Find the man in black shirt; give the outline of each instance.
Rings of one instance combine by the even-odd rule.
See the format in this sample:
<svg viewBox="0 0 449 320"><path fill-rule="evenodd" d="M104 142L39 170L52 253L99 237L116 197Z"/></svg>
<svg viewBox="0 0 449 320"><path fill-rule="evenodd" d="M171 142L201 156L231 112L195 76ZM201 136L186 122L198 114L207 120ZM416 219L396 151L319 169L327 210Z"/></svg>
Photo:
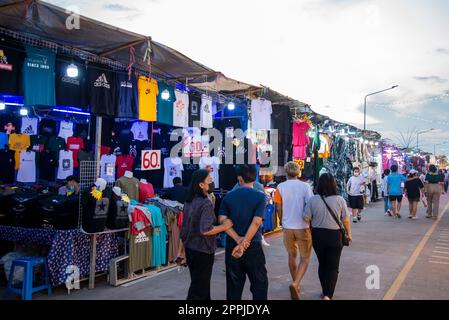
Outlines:
<svg viewBox="0 0 449 320"><path fill-rule="evenodd" d="M166 198L170 200L177 201L183 204L185 203L186 198L187 194L187 190L186 188L182 186L182 182L181 178L177 177L176 176L173 180L174 187L168 189L166 194L165 197Z"/></svg>

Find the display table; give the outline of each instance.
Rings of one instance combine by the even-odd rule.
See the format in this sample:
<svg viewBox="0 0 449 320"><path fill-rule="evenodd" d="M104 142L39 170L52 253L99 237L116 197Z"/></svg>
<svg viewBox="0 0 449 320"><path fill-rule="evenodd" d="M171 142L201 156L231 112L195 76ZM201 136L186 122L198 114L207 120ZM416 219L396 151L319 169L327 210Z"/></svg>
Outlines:
<svg viewBox="0 0 449 320"><path fill-rule="evenodd" d="M66 268L71 265L79 267L80 278L89 276L90 266L91 242L92 237L83 233L79 229L65 230L40 229L6 226L0 226L0 240L22 243L29 243L41 245L48 245L50 248L47 256L51 285L54 287L65 283L67 277ZM97 235L96 252L96 272L108 271L109 266L109 261L118 256L118 240L115 234L111 233L106 233Z"/></svg>

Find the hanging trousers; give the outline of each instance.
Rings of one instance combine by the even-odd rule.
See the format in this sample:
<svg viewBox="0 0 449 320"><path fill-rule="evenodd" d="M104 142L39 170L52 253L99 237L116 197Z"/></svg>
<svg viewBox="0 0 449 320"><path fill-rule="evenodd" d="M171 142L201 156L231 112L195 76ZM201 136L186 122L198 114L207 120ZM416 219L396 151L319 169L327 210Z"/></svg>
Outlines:
<svg viewBox="0 0 449 320"><path fill-rule="evenodd" d="M313 247L318 259L319 264L318 273L323 295L332 299L334 293L338 278L340 259L343 247L340 230L334 230L318 228L312 228L312 237Z"/></svg>
<svg viewBox="0 0 449 320"><path fill-rule="evenodd" d="M185 248L187 263L189 270L191 278L191 283L189 288L187 300L211 300L210 289L210 285L215 254L208 254L201 252Z"/></svg>

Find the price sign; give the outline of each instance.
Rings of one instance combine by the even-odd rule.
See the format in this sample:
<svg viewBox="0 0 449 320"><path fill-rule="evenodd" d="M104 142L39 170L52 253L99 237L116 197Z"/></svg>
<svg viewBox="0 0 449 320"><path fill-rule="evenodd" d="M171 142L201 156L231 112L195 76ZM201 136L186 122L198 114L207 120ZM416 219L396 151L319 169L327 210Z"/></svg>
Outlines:
<svg viewBox="0 0 449 320"><path fill-rule="evenodd" d="M141 163L141 165L142 171L149 170L157 170L161 168L161 151L159 150L142 150Z"/></svg>
<svg viewBox="0 0 449 320"><path fill-rule="evenodd" d="M305 167L305 161L301 159L295 159L294 162L296 162L300 167L302 171Z"/></svg>

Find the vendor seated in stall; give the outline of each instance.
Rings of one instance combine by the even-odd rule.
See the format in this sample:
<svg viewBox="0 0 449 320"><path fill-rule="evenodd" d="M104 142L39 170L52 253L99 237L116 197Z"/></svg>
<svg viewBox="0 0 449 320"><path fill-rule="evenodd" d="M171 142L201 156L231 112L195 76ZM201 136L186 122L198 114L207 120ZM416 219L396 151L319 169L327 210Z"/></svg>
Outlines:
<svg viewBox="0 0 449 320"><path fill-rule="evenodd" d="M185 188L182 184L182 179L176 176L173 180L174 187L168 189L164 197L164 198L182 203L183 204L184 204L187 196L187 188Z"/></svg>
<svg viewBox="0 0 449 320"><path fill-rule="evenodd" d="M57 194L66 196L79 195L79 181L77 177L72 175L72 176L67 177L65 182L66 182L65 186L60 187Z"/></svg>

